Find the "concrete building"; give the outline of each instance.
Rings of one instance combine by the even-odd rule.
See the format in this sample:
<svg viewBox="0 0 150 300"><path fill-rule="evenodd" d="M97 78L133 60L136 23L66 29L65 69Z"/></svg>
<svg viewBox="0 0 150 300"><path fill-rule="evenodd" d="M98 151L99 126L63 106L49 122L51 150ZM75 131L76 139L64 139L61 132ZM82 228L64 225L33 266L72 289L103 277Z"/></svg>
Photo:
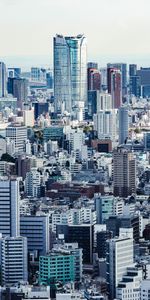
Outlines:
<svg viewBox="0 0 150 300"><path fill-rule="evenodd" d="M128 108L124 106L123 106L119 108L119 145L123 144L127 141L129 133L129 123Z"/></svg>
<svg viewBox="0 0 150 300"><path fill-rule="evenodd" d="M1 177L0 180L0 231L3 235L4 236L8 236L15 237L19 236L20 230L19 203L20 198L19 189L19 179L15 179L15 178L8 179L4 177Z"/></svg>
<svg viewBox="0 0 150 300"><path fill-rule="evenodd" d="M1 275L2 285L8 286L14 284L19 283L17 282L23 281L27 282L28 278L27 263L27 239L24 237L1 237L0 240L0 253L1 271Z"/></svg>
<svg viewBox="0 0 150 300"><path fill-rule="evenodd" d="M120 147L120 148L115 149L113 152L113 178L114 190L114 194L115 196L126 197L131 194L136 192L136 160L133 153L124 149Z"/></svg>
<svg viewBox="0 0 150 300"><path fill-rule="evenodd" d="M24 144L27 139L27 127L25 126L15 125L13 126L8 126L6 129L6 138L8 138L12 141L14 141L15 145L15 152L20 153L24 152L25 148L24 150Z"/></svg>
<svg viewBox="0 0 150 300"><path fill-rule="evenodd" d="M116 286L117 288L119 282L122 280L122 276L126 274L127 268L133 265L133 239L127 238L129 237L125 237L123 238L118 238L110 239L107 244L107 255L106 259L107 263L107 279L109 294L109 299L113 299L116 298Z"/></svg>
<svg viewBox="0 0 150 300"><path fill-rule="evenodd" d="M0 98L8 96L7 95L7 79L6 68L6 64L5 66L4 62L0 62Z"/></svg>
<svg viewBox="0 0 150 300"><path fill-rule="evenodd" d="M95 114L93 118L94 122L94 129L97 133L98 139L110 139L114 141L117 139L117 125L118 121L117 110L115 109L111 109L113 110L106 110L104 111L102 110Z"/></svg>
<svg viewBox="0 0 150 300"><path fill-rule="evenodd" d="M50 247L49 243L50 239L49 232L49 215L25 215L20 217L20 232L21 236L27 237L28 249L29 252L33 252L36 251L38 252L38 256L42 255L46 255L46 253L48 253Z"/></svg>
<svg viewBox="0 0 150 300"><path fill-rule="evenodd" d="M150 279L146 279L148 280L143 280L141 283L141 298L139 299L144 300L149 300L150 298Z"/></svg>

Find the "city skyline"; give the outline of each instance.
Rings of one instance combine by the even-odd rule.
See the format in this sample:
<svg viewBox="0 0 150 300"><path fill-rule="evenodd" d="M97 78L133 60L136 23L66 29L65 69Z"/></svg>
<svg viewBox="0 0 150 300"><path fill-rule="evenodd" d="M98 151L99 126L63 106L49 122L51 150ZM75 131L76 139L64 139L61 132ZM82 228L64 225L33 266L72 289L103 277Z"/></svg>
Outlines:
<svg viewBox="0 0 150 300"><path fill-rule="evenodd" d="M84 2L76 1L73 7L74 1L65 0L61 1L55 0L30 0L20 0L0 0L0 9L3 13L0 22L1 47L0 54L1 60L4 60L6 64L11 65L17 64L25 69L33 65L44 65L52 67L53 55L52 46L54 37L56 33L66 35L76 35L82 33L87 37L88 49L88 59L98 61L100 65L104 66L108 61L136 62L140 65L149 65L150 41L146 38L149 34L149 27L150 23L149 16L149 12L150 4L148 0L140 1L130 1L116 0L112 1L108 0L102 0L86 1L86 7Z"/></svg>

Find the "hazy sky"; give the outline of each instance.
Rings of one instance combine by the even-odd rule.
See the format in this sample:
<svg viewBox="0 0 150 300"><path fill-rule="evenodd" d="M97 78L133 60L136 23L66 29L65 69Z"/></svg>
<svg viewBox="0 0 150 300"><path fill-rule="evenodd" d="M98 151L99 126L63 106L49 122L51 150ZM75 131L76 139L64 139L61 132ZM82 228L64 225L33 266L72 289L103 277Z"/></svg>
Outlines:
<svg viewBox="0 0 150 300"><path fill-rule="evenodd" d="M6 61L10 63L21 61L21 57L25 57L27 61L23 64L31 62L34 64L43 57L43 63L52 61L52 38L56 33L60 33L70 35L81 33L86 34L88 45L88 56L90 60L97 60L103 63L108 60L131 60L144 63L150 65L150 0L0 0L0 59L6 57Z"/></svg>

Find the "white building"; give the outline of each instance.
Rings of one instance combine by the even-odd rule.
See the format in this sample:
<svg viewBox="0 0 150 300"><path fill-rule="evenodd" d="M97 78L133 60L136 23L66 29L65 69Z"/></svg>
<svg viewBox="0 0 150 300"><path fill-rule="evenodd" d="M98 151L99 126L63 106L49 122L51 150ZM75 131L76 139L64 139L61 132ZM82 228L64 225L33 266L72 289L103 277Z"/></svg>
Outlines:
<svg viewBox="0 0 150 300"><path fill-rule="evenodd" d="M102 110L104 111L105 110L111 110L113 108L112 105L112 95L107 93L99 93L99 97L97 97L97 113Z"/></svg>
<svg viewBox="0 0 150 300"><path fill-rule="evenodd" d="M104 111L102 110L95 114L93 118L94 122L94 130L97 131L98 137L100 139L105 139L107 138L115 141L117 138L117 124L118 122L117 109L114 109L110 110L106 110Z"/></svg>
<svg viewBox="0 0 150 300"><path fill-rule="evenodd" d="M29 109L31 110L25 110L23 111L23 115L24 125L27 127L33 127L34 125L34 109Z"/></svg>
<svg viewBox="0 0 150 300"><path fill-rule="evenodd" d="M116 298L119 300L140 300L140 294L141 296L140 290L141 292L140 286L141 288L142 274L142 269L139 269L135 267L131 268L127 268L127 273L124 275L123 275L122 279L119 283L116 289Z"/></svg>
<svg viewBox="0 0 150 300"><path fill-rule="evenodd" d="M150 279L146 279L148 280L143 280L141 283L141 300L150 300Z"/></svg>
<svg viewBox="0 0 150 300"><path fill-rule="evenodd" d="M107 279L109 290L109 299L114 299L116 296L116 286L117 288L119 282L122 280L122 276L126 274L127 268L133 265L133 239L127 238L129 237L126 237L122 238L115 238L108 241L107 258Z"/></svg>
<svg viewBox="0 0 150 300"><path fill-rule="evenodd" d="M27 262L27 239L24 237L1 237L0 242L0 254L1 270L2 284L8 286L16 283L22 281L26 281L26 283L28 279Z"/></svg>
<svg viewBox="0 0 150 300"><path fill-rule="evenodd" d="M22 126L18 125L19 126L8 126L6 129L6 137L15 142L15 152L17 152L21 153L25 151L25 149L24 144L27 139L27 128L26 126Z"/></svg>

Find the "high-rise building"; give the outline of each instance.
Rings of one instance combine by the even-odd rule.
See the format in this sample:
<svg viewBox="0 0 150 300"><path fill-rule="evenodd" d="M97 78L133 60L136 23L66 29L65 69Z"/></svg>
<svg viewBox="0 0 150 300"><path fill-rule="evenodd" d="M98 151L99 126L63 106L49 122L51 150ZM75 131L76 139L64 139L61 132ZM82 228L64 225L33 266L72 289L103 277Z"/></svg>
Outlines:
<svg viewBox="0 0 150 300"><path fill-rule="evenodd" d="M119 282L122 280L122 276L126 274L127 268L133 265L133 239L131 238L125 237L123 238L119 237L121 238L116 238L108 240L107 245L107 255L106 259L107 263L107 279L109 295L109 299L114 299L116 296L116 286L117 288Z"/></svg>
<svg viewBox="0 0 150 300"><path fill-rule="evenodd" d="M124 144L126 141L128 137L129 131L129 123L128 108L124 106L123 106L119 108L119 145Z"/></svg>
<svg viewBox="0 0 150 300"><path fill-rule="evenodd" d="M95 114L93 118L94 122L94 129L97 133L99 139L110 139L114 141L117 139L117 109L112 109L110 110L101 110L96 114Z"/></svg>
<svg viewBox="0 0 150 300"><path fill-rule="evenodd" d="M135 64L129 64L129 77L134 76L136 76L137 70L137 65Z"/></svg>
<svg viewBox="0 0 150 300"><path fill-rule="evenodd" d="M95 205L97 217L97 223L100 224L104 223L109 217L109 216L113 215L114 209L114 203L115 199L113 195L103 196L100 195L95 197Z"/></svg>
<svg viewBox="0 0 150 300"><path fill-rule="evenodd" d="M23 103L26 102L28 94L28 83L27 79L23 78L15 78L9 77L8 80L8 93L12 94L13 96L17 98L17 107L21 109L23 108Z"/></svg>
<svg viewBox="0 0 150 300"><path fill-rule="evenodd" d="M106 230L102 230L102 231L97 232L96 237L96 252L98 253L98 257L101 258L106 258L107 250L107 240L111 239L113 236L111 231Z"/></svg>
<svg viewBox="0 0 150 300"><path fill-rule="evenodd" d="M14 141L15 145L15 152L21 153L24 152L25 148L25 142L27 139L27 128L26 126L14 125L15 126L11 125L13 126L8 126L6 129L6 138L8 138L13 141Z"/></svg>
<svg viewBox="0 0 150 300"><path fill-rule="evenodd" d="M122 85L121 83L122 89L122 96L124 97L127 93L127 64L125 63L108 63L107 66L107 68L114 68L120 70L121 74L121 79Z"/></svg>
<svg viewBox="0 0 150 300"><path fill-rule="evenodd" d="M133 153L124 149L120 147L119 147L113 151L113 176L114 190L114 194L115 196L126 197L131 194L136 192L136 160Z"/></svg>
<svg viewBox="0 0 150 300"><path fill-rule="evenodd" d="M0 98L2 97L6 97L7 93L7 78L6 69L6 65L2 62L0 62Z"/></svg>
<svg viewBox="0 0 150 300"><path fill-rule="evenodd" d="M129 86L130 94L136 96L136 97L140 97L141 95L141 80L140 76L136 75L132 76L130 76L129 81Z"/></svg>
<svg viewBox="0 0 150 300"><path fill-rule="evenodd" d="M122 104L122 75L120 70L116 68L111 68L110 66L107 70L107 77L108 93L109 93L113 96L112 97L113 108L119 108Z"/></svg>
<svg viewBox="0 0 150 300"><path fill-rule="evenodd" d="M0 179L0 233L4 234L3 235L3 236L7 236L14 237L19 236L20 231L19 214L19 201L20 197L19 192L19 181L20 180L11 178L12 179L5 179L5 177Z"/></svg>
<svg viewBox="0 0 150 300"><path fill-rule="evenodd" d="M87 72L86 49L86 38L82 35L78 35L74 37L65 37L61 35L57 35L54 38L54 91L55 111L63 113L65 111L71 113L74 111L76 118L80 120L83 116L83 110L87 100Z"/></svg>
<svg viewBox="0 0 150 300"><path fill-rule="evenodd" d="M48 102L33 102L34 111L34 115L35 121L40 115L48 113L49 107L49 106Z"/></svg>
<svg viewBox="0 0 150 300"><path fill-rule="evenodd" d="M8 78L21 78L21 68L15 67L13 68L8 68Z"/></svg>
<svg viewBox="0 0 150 300"><path fill-rule="evenodd" d="M1 275L2 285L8 286L19 283L21 281L25 281L26 283L28 279L27 264L27 239L24 237L1 237L0 240L0 257L1 271Z"/></svg>
<svg viewBox="0 0 150 300"><path fill-rule="evenodd" d="M100 91L101 87L101 76L100 71L95 68L88 68L87 73L88 71L88 90L96 90Z"/></svg>

